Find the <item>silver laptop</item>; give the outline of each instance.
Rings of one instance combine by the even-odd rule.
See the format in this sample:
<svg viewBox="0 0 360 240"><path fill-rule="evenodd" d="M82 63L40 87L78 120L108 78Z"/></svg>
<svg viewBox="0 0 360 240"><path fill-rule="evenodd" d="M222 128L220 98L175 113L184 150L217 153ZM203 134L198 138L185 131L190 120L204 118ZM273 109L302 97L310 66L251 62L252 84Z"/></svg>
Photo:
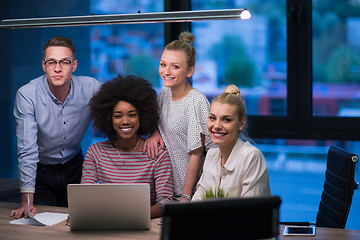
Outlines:
<svg viewBox="0 0 360 240"><path fill-rule="evenodd" d="M149 184L144 184L70 184L67 186L68 198L68 203L70 226L71 230L111 230L134 229L150 229L150 188Z"/></svg>

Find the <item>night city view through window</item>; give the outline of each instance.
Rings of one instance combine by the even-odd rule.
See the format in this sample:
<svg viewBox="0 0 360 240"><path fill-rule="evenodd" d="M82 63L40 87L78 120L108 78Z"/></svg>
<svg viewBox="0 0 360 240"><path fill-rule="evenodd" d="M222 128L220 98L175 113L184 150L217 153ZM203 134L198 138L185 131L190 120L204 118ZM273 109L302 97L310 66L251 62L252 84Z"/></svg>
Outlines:
<svg viewBox="0 0 360 240"><path fill-rule="evenodd" d="M236 8L248 8L252 15L252 20L201 21L192 23L192 31L195 36L194 45L197 51L196 68L193 78L193 86L205 94L210 100L223 91L225 86L232 83L238 86L245 99L249 115L270 116L287 116L287 65L286 0L239 0L227 1L191 0L191 9L198 10ZM358 40L360 36L360 1L314 0L312 4L313 56L313 116L338 116L347 117L360 116L360 45ZM330 145L335 144L359 155L360 142L351 141L284 139L254 139L257 147L264 153L268 166L272 194L282 197L280 221L315 221L325 175L327 151ZM164 43L164 35L163 24L136 24L134 25L120 25L92 26L91 31L91 75L103 82L112 79L117 73L139 75L151 82L158 92L162 85L158 72L158 66ZM107 1L94 0L94 11L98 14L125 13L136 13L139 9L137 1ZM355 191L346 229L360 229L360 223L356 220L360 214L360 193ZM141 12L160 12L164 10L163 1L141 1ZM102 140L101 136L94 133L93 142ZM360 171L358 165L354 176L358 179Z"/></svg>
<svg viewBox="0 0 360 240"><path fill-rule="evenodd" d="M355 0L351 1L321 1L313 1L313 10L312 14L313 24L313 102L313 116L338 116L345 117L360 116L360 45L359 41L360 33L360 2Z"/></svg>

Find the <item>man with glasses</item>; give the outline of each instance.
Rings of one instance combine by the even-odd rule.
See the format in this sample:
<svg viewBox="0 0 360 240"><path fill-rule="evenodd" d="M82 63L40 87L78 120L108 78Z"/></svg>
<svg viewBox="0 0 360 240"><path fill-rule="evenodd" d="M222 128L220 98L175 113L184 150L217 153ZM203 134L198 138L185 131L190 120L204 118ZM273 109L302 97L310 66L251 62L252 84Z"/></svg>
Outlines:
<svg viewBox="0 0 360 240"><path fill-rule="evenodd" d="M82 169L83 157L80 144L90 122L90 116L88 104L89 100L102 84L93 78L71 75L77 69L77 61L75 57L75 48L71 40L64 37L58 36L49 40L43 50L44 59L42 65L45 75L37 78L20 88L17 92L15 100L14 114L16 119L16 127L18 158L18 174L22 198L20 208L12 211L11 216L17 218L24 216L28 218L28 208L33 214L37 213L32 203L46 205L67 206L67 195L66 188L69 183L80 183Z"/></svg>

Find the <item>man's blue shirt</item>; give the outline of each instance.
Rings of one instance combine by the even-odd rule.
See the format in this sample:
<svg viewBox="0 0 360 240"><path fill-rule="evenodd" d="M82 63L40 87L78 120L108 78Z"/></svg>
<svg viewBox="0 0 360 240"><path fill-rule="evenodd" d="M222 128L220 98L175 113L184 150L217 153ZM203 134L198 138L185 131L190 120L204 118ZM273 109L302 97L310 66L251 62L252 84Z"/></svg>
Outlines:
<svg viewBox="0 0 360 240"><path fill-rule="evenodd" d="M64 164L75 156L81 149L81 141L91 121L88 103L91 98L101 85L101 83L93 78L72 75L70 91L63 104L51 93L45 74L31 81L18 90L15 99L14 113L16 121L17 151L18 149L18 175L20 182L20 192L34 192L37 166L37 162L47 165L60 164Z"/></svg>

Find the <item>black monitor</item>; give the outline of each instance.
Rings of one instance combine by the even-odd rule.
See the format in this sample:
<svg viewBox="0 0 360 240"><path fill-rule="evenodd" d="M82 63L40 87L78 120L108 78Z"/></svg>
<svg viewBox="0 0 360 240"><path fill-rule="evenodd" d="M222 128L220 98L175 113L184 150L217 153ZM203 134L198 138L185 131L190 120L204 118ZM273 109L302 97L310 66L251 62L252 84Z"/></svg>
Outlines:
<svg viewBox="0 0 360 240"><path fill-rule="evenodd" d="M276 238L279 234L279 209L281 201L280 197L275 196L269 197L237 198L207 200L185 203L173 203L164 205L162 210L163 220L161 235L161 240L194 239L261 239Z"/></svg>

